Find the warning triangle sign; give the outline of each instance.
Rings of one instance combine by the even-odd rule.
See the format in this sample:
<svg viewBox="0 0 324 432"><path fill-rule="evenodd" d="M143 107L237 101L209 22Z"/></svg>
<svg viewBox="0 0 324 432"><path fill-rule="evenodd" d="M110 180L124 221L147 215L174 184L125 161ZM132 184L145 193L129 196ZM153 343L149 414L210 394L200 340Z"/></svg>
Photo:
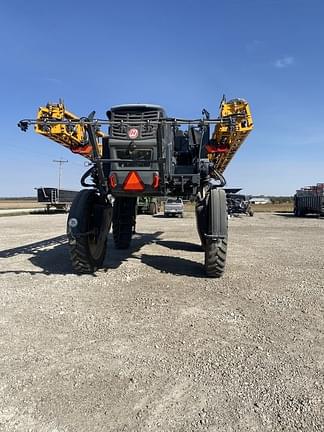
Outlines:
<svg viewBox="0 0 324 432"><path fill-rule="evenodd" d="M123 184L123 189L126 191L142 191L146 188L141 178L137 172L135 171L131 171L127 176Z"/></svg>

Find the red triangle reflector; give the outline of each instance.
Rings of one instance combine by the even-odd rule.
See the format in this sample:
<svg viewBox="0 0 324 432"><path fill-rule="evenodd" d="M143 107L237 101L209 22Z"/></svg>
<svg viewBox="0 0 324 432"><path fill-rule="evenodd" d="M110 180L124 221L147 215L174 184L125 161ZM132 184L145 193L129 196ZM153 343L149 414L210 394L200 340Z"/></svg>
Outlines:
<svg viewBox="0 0 324 432"><path fill-rule="evenodd" d="M127 176L123 184L123 189L126 191L142 191L146 188L141 178L137 172L135 171L131 171Z"/></svg>

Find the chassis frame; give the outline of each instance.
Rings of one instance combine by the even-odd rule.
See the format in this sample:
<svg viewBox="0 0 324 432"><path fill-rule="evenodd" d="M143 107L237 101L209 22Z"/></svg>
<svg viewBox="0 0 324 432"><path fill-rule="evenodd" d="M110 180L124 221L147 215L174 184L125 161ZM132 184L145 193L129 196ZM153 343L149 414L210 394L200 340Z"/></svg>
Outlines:
<svg viewBox="0 0 324 432"><path fill-rule="evenodd" d="M124 248L129 246L136 216L134 209L136 205L136 198L141 195L190 197L196 201L196 212L197 228L205 254L205 267L207 275L211 277L220 277L224 272L227 242L227 211L224 187L226 182L221 172L217 171L214 163L203 150L210 137L210 126L219 124L225 126L234 133L236 122L245 116L238 113L230 116L211 119L207 111L203 110L203 118L195 119L169 118L141 121L132 120L128 122L102 119L96 119L94 110L87 117L68 119L26 119L19 122L18 126L25 132L30 124L48 130L58 125L64 125L68 131L72 131L80 125L84 128L87 137L82 145L91 147L91 153L88 157L88 169L81 178L81 185L86 189L80 192L72 205L68 219L67 230L73 267L80 273L92 272L101 266L104 258L107 236L112 222L116 248ZM124 159L102 157L96 136L101 136L100 126L110 126L135 127L143 124L150 127L156 126L157 158L149 160L149 166L157 165L160 181L158 190L148 192L118 193L111 188L108 180L111 164L120 162L140 165L142 161L134 158ZM169 128L173 131L184 125L199 129L201 139L198 145L198 155L195 159L195 169L177 173L170 171L172 155L163 156L163 146L162 137L164 128ZM121 223L127 226L127 233L121 231ZM141 174L141 168L135 169ZM111 204L115 198L114 208ZM87 182L90 177L91 183Z"/></svg>

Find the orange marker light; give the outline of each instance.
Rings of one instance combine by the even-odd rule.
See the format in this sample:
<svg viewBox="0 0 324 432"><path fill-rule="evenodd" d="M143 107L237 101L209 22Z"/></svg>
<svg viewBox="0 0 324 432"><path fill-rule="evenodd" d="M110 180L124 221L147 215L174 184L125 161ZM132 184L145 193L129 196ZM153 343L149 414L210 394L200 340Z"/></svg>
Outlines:
<svg viewBox="0 0 324 432"><path fill-rule="evenodd" d="M137 172L135 171L131 171L127 176L123 184L123 189L126 191L142 191L146 188L141 178Z"/></svg>
<svg viewBox="0 0 324 432"><path fill-rule="evenodd" d="M160 179L158 174L154 173L153 176L153 181L152 185L154 189L157 189L159 185Z"/></svg>
<svg viewBox="0 0 324 432"><path fill-rule="evenodd" d="M117 181L116 174L113 174L109 176L109 183L112 189L114 189L117 185Z"/></svg>

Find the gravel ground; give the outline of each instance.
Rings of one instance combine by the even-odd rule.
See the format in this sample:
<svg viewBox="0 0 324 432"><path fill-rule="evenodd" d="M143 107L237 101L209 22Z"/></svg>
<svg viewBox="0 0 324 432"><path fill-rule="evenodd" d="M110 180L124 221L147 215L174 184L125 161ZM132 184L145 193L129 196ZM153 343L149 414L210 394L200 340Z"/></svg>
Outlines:
<svg viewBox="0 0 324 432"><path fill-rule="evenodd" d="M13 216L27 214L44 213L46 210L46 208L29 208L9 209L1 209L0 207L0 217L5 216Z"/></svg>
<svg viewBox="0 0 324 432"><path fill-rule="evenodd" d="M0 329L1 333L0 368L0 431L37 431L52 432L77 431L324 431L323 391L324 331L323 297L324 279L324 220L313 218L295 218L288 215L260 214L230 220L230 237L226 275L220 280L205 279L203 271L203 254L200 250L192 213L182 219L140 216L132 248L126 252L108 250L104 268L93 275L76 276L71 270L64 231L66 215L32 215L0 219Z"/></svg>

